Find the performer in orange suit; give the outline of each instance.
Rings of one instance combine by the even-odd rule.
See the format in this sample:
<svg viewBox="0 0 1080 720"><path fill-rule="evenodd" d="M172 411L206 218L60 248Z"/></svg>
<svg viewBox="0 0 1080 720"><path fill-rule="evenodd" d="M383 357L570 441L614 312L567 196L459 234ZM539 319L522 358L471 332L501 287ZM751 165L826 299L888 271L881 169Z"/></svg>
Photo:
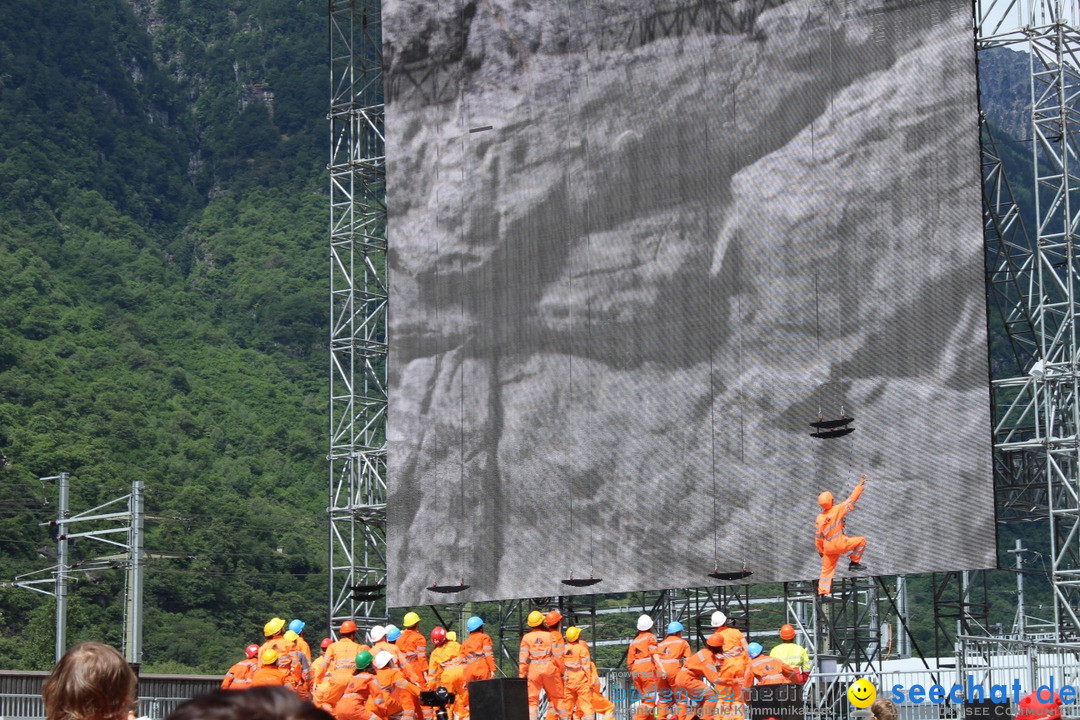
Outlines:
<svg viewBox="0 0 1080 720"><path fill-rule="evenodd" d="M566 644L563 654L563 681L564 701L567 713L581 714L591 718L595 712L592 703L592 684L595 673L588 645L580 638L581 628L574 626L567 628Z"/></svg>
<svg viewBox="0 0 1080 720"><path fill-rule="evenodd" d="M346 687L343 696L334 708L333 717L337 720L375 720L385 714L384 701L384 694L371 667L373 659L369 651L362 651L355 659L356 668L352 677Z"/></svg>
<svg viewBox="0 0 1080 720"><path fill-rule="evenodd" d="M385 717L394 720L414 720L417 716L414 708L420 707L419 695L420 691L416 685L408 680L402 671L394 665L393 654L387 650L381 650L375 656L373 663L376 668L376 679L383 693ZM370 704L368 709L375 709Z"/></svg>
<svg viewBox="0 0 1080 720"><path fill-rule="evenodd" d="M657 681L658 703L661 710L660 718L667 717L669 710L673 703L673 683L676 675L681 668L683 661L693 654L689 644L682 636L684 627L679 621L671 621L666 628L666 637L658 645L662 672Z"/></svg>
<svg viewBox="0 0 1080 720"><path fill-rule="evenodd" d="M798 671L777 658L763 654L763 648L759 643L753 642L748 645L750 661L744 674L744 685L749 688L756 684L761 685L784 684L794 683L798 675Z"/></svg>
<svg viewBox="0 0 1080 720"><path fill-rule="evenodd" d="M538 720L538 710L540 691L545 692L549 705L554 707L560 720L567 720L563 698L561 658L556 658L555 653L560 646L554 635L547 627L543 627L544 615L535 609L528 618L528 624L531 629L522 636L519 648L519 678L527 678L530 720Z"/></svg>
<svg viewBox="0 0 1080 720"><path fill-rule="evenodd" d="M554 609L546 613L543 620L544 627L552 634L553 642L552 652L558 671L558 681L565 702L566 695L564 677L564 654L566 642L561 632L561 624L562 616L560 610ZM554 703L549 702L546 716L547 720L557 720L557 709ZM563 709L569 714L569 706Z"/></svg>
<svg viewBox="0 0 1080 720"><path fill-rule="evenodd" d="M338 632L341 639L328 645L325 652L327 669L323 676L323 681L314 688L312 701L316 706L328 711L332 710L342 696L355 670L355 659L358 654L369 649L367 645L359 644L354 640L358 629L355 622L347 619L341 625Z"/></svg>
<svg viewBox="0 0 1080 720"><path fill-rule="evenodd" d="M822 596L829 595L837 562L841 556L850 552L849 570L861 570L865 568L859 563L866 548L866 538L859 536L848 537L844 535L845 515L853 509L865 486L866 478L864 473L849 498L836 506L831 492L825 491L818 496L818 501L822 511L816 518L816 546L822 561L821 575L818 584L818 594Z"/></svg>
<svg viewBox="0 0 1080 720"><path fill-rule="evenodd" d="M259 646L252 644L245 649L246 658L232 666L227 673L221 684L221 689L232 689L236 690L245 689L251 685L252 678L258 667L258 661L255 659L259 651Z"/></svg>
<svg viewBox="0 0 1080 720"><path fill-rule="evenodd" d="M654 715L657 702L657 679L663 671L659 654L657 637L650 631L653 625L652 617L642 614L637 622L638 635L631 641L627 657L627 666L630 671L636 688L640 695L640 704L635 710L635 717L639 715Z"/></svg>
<svg viewBox="0 0 1080 720"><path fill-rule="evenodd" d="M688 705L700 703L702 718L715 709L718 696L715 686L720 683L720 653L723 641L720 636L713 634L706 641L707 647L688 658L672 680L676 711L679 720L686 718Z"/></svg>
<svg viewBox="0 0 1080 720"><path fill-rule="evenodd" d="M464 697L462 703L465 715L469 715L468 692L468 683L475 681L491 679L495 676L496 668L494 660L493 643L490 637L483 630L484 620L477 616L471 616L466 623L466 628L470 633L461 647L461 655L465 662L462 681L465 688Z"/></svg>

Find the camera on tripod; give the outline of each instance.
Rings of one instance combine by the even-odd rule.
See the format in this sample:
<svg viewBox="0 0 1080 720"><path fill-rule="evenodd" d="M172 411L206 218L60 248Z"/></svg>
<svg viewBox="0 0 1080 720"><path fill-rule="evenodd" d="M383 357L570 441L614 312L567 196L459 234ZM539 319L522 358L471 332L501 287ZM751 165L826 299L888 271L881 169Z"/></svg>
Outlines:
<svg viewBox="0 0 1080 720"><path fill-rule="evenodd" d="M449 720L449 715L446 708L455 701L455 694L450 692L443 686L440 686L434 690L425 690L420 692L420 700L422 705L430 707L436 708L435 716L436 720Z"/></svg>

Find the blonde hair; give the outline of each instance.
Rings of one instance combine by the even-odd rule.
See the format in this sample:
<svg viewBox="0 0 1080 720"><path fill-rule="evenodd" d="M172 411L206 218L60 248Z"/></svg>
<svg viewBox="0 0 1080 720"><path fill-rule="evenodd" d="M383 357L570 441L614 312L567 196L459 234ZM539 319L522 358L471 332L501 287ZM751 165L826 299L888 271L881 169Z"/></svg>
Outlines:
<svg viewBox="0 0 1080 720"><path fill-rule="evenodd" d="M42 690L47 720L125 720L135 700L137 679L130 666L119 652L111 646L95 642L84 642L73 647L63 656L44 683Z"/></svg>
<svg viewBox="0 0 1080 720"><path fill-rule="evenodd" d="M874 716L877 720L897 720L897 708L893 701L887 697L880 697L870 706Z"/></svg>

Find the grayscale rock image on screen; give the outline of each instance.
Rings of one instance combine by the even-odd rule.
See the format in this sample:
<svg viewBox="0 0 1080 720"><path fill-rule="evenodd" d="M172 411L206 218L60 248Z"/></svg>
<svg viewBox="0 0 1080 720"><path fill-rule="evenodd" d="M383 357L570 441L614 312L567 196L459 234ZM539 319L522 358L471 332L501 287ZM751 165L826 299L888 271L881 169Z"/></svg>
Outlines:
<svg viewBox="0 0 1080 720"><path fill-rule="evenodd" d="M820 567L813 534L821 490L845 499L863 472L870 480L846 530L869 539L864 564L875 575L993 567L995 559L977 100L970 2L877 0L574 0L384 0L388 237L389 250L388 603L397 606L446 601L426 587L469 584L453 601L700 586L715 583L706 574L751 570L750 582L817 579ZM852 415L853 434L829 440L811 437L811 421ZM592 576L603 582L580 590L559 581Z"/></svg>

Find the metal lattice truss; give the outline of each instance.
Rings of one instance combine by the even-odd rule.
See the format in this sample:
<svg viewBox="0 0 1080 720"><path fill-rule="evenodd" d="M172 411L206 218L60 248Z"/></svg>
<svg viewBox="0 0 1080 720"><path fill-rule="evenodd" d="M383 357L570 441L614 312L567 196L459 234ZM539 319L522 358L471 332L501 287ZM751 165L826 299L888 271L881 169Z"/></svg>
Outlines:
<svg viewBox="0 0 1080 720"><path fill-rule="evenodd" d="M979 0L979 49L1007 47L1027 53L1030 61L1031 133L1029 142L1034 182L1034 240L1026 232L998 160L992 133L984 132L984 195L992 310L1005 325L1016 360L1016 368L993 381L995 462L1002 522L1049 517L1051 529L1052 578L1056 594L1055 625L1060 636L1075 638L1080 630L1080 428L1078 400L1077 310L1080 267L1075 248L1080 209L1080 178L1077 174L1080 121L1076 108L1080 84L1080 35L1076 4L1055 0Z"/></svg>
<svg viewBox="0 0 1080 720"><path fill-rule="evenodd" d="M345 618L372 622L384 617L386 493L385 421L387 408L387 323L385 157L380 4L378 0L329 1L329 45L331 78L330 123L331 127L330 184L330 484L328 509L330 530L330 621L333 629Z"/></svg>

